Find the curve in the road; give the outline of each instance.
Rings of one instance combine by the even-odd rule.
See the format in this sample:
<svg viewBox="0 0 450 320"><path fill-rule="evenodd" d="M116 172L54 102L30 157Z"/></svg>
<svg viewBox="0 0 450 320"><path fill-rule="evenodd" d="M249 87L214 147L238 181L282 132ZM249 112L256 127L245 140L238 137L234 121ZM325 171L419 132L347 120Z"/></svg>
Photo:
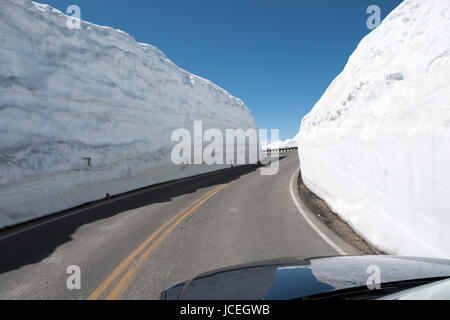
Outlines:
<svg viewBox="0 0 450 320"><path fill-rule="evenodd" d="M113 201L96 204L51 219L9 230L0 241L2 256L0 268L0 299L156 299L164 287L171 283L188 279L204 271L255 261L290 256L296 257L334 255L341 252L332 245L300 214L290 190L292 178L299 166L297 153L290 153L280 159L280 171L274 176L262 176L257 166L241 167L152 188L121 196ZM66 270L68 265L78 265L82 271L82 290L69 290L66 286L67 275Z"/></svg>

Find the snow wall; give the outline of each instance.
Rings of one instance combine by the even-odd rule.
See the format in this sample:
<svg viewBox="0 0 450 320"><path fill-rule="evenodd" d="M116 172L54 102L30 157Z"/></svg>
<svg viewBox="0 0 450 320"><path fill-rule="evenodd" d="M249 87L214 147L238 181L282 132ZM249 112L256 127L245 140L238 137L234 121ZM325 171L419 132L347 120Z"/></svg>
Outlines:
<svg viewBox="0 0 450 320"><path fill-rule="evenodd" d="M171 133L178 128L186 128L192 133L195 119L203 121L203 131L213 127L221 130L237 128L256 128L254 120L244 103L212 83L180 69L155 47L137 42L129 35L121 31L82 21L80 30L68 28L66 15L51 7L26 0L0 0L0 228L77 206L92 201L105 198L106 194L114 195L158 183L221 169L229 165L174 165L171 160L171 151L176 142L171 142Z"/></svg>
<svg viewBox="0 0 450 320"><path fill-rule="evenodd" d="M349 60L343 71L333 82L311 111L302 121L299 138L299 153L303 180L309 189L321 198L359 233L378 248L392 254L444 257L450 258L450 0L406 0L387 17L380 26L363 39Z"/></svg>

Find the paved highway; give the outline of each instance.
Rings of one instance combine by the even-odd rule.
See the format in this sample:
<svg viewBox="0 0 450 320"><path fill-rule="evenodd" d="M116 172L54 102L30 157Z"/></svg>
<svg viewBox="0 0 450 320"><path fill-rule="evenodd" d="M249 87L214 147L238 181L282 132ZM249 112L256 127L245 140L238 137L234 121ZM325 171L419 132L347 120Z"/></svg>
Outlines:
<svg viewBox="0 0 450 320"><path fill-rule="evenodd" d="M185 181L142 190L26 225L0 233L0 299L157 299L162 289L170 283L188 279L201 272L221 267L278 257L335 255L339 253L301 216L291 195L290 182L299 165L297 153L293 152L280 161L280 172L273 176L262 176L256 167L236 168ZM69 266L79 266L81 289L69 289L67 283Z"/></svg>

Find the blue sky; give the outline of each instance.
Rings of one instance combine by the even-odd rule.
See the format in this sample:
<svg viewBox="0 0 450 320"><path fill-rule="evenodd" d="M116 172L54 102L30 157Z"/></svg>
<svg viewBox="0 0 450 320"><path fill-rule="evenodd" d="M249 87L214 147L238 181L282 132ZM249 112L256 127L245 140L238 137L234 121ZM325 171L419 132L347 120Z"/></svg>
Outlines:
<svg viewBox="0 0 450 320"><path fill-rule="evenodd" d="M361 39L370 31L366 26L368 5L375 4L381 8L383 18L403 1L399 0L167 0L39 0L65 12L68 5L75 4L80 6L83 20L124 30L140 42L150 43L164 52L175 64L188 71L210 80L243 100L250 109L259 128L279 128L281 139L291 138L297 133L302 117L309 112L334 78L340 73Z"/></svg>

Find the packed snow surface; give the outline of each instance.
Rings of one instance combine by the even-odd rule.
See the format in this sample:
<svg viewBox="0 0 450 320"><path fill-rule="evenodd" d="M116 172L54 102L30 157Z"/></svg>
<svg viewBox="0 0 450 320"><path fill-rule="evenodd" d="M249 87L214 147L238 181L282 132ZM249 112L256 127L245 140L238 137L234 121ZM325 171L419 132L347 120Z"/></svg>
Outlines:
<svg viewBox="0 0 450 320"><path fill-rule="evenodd" d="M0 228L102 198L157 183L224 168L224 165L174 165L171 160L171 151L176 142L171 142L171 133L179 127L192 131L194 120L203 120L203 129L255 128L255 122L244 103L212 83L180 69L155 47L137 42L127 34L121 31L82 21L80 30L67 28L67 16L54 8L27 0L0 0Z"/></svg>
<svg viewBox="0 0 450 320"><path fill-rule="evenodd" d="M406 0L387 17L380 26L363 39L342 72L333 82L311 111L302 121L299 139L299 153L303 178L306 185L370 242L388 253L443 257L450 258L450 0Z"/></svg>

